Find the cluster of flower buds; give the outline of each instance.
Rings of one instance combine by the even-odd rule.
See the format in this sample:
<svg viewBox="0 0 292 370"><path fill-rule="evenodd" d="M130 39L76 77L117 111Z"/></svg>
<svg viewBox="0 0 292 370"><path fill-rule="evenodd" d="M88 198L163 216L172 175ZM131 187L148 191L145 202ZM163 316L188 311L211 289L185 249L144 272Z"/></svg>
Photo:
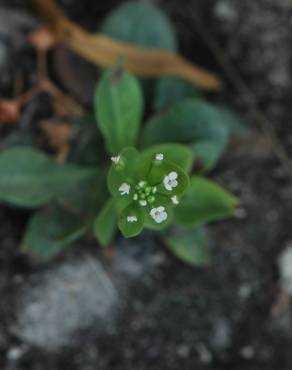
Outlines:
<svg viewBox="0 0 292 370"><path fill-rule="evenodd" d="M144 227L155 228L159 228L167 224L171 218L173 207L179 203L179 197L185 190L188 184L188 177L181 168L167 159L167 155L163 153L152 153L148 155L139 154L134 148L127 148L119 155L110 159L113 163L109 173L108 182L109 189L113 196L116 204L116 208L119 215L119 227L122 233L126 236L133 236L138 234Z"/></svg>

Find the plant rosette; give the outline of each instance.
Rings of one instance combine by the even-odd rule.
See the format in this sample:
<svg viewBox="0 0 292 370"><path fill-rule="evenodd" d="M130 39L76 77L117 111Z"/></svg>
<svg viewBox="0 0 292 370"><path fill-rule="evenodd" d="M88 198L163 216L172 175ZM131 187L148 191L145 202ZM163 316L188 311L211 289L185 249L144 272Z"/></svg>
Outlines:
<svg viewBox="0 0 292 370"><path fill-rule="evenodd" d="M166 155L160 152L154 153L147 151L140 153L135 149L130 147L125 149L117 156L111 158L112 164L108 176L108 188L113 198L116 211L118 215L118 226L123 235L128 238L138 235L142 231L144 227L152 229L162 229L169 225L173 219L174 208L179 202L179 198L183 195L189 184L189 178L184 169L179 166L168 159Z"/></svg>
<svg viewBox="0 0 292 370"><path fill-rule="evenodd" d="M206 224L230 218L235 214L239 202L237 198L205 175L216 166L227 146L231 135L245 132L242 119L229 108L206 101L203 93L182 79L162 75L157 81L145 79L141 81L123 68L123 62L119 60L104 72L98 81L93 102L94 111L89 111L81 117L68 117L71 131L77 133L72 140L67 163L57 163L52 155L38 147L38 135L32 127L24 137L19 131L13 146L0 152L0 202L16 207L30 208L36 210L28 223L21 242L21 249L43 259L52 258L92 231L100 246L107 247L113 242L118 228L125 237L135 237L145 228L155 229L159 237L176 257L192 266L207 266L210 262ZM140 46L176 52L178 44L175 30L163 12L152 3L125 1L106 18L101 28L102 32L111 37ZM110 193L106 190L106 182Z"/></svg>

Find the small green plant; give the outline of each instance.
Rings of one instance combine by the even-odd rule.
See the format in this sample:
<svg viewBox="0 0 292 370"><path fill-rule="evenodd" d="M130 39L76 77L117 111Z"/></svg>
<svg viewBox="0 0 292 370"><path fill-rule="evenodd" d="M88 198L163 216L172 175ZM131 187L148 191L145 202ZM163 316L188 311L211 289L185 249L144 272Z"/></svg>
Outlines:
<svg viewBox="0 0 292 370"><path fill-rule="evenodd" d="M204 223L232 216L238 202L236 198L211 181L204 178L203 174L214 166L225 146L230 133L228 123L236 124L235 116L227 118L227 111L210 105L200 98L184 99L148 120L145 125L141 124L143 105L142 93L137 80L118 65L104 73L97 89L95 99L96 120L104 137L108 154L112 161L107 177L107 185L110 196L94 223L94 232L100 244L106 246L111 241L117 226L125 238L133 237L141 233L144 228L156 230L166 244L178 257L191 264L203 264L208 262L207 242L203 228Z"/></svg>
<svg viewBox="0 0 292 370"><path fill-rule="evenodd" d="M77 140L73 141L68 163L59 165L48 155L38 149L37 144L32 138L29 146L22 141L0 154L0 201L20 207L36 209L29 221L22 242L22 249L42 257L52 257L84 236L93 233L101 246L107 247L114 238L118 229L125 238L135 237L145 229L152 229L175 255L183 261L192 265L204 265L210 263L204 224L233 216L238 203L237 198L206 177L206 173L214 168L221 156L231 135L241 127L240 119L227 108L206 102L199 91L183 81L173 78L163 78L157 81L139 81L118 63L114 67L104 72L98 84L94 100L94 114L79 118L73 117L71 123ZM150 46L153 41L155 47L176 48L176 41L172 27L164 25L169 21L155 8L141 3L127 3L108 18L104 25L105 31L115 37L118 29L122 38L133 37L133 33L129 31L132 18L129 14L136 14L138 9L144 25L133 41ZM149 11L158 31L164 35L161 39L162 45L157 45L158 40L143 20ZM117 24L127 24L127 29L118 28ZM141 10L146 5L147 11ZM122 22L126 16L127 22ZM142 123L146 115L146 122Z"/></svg>

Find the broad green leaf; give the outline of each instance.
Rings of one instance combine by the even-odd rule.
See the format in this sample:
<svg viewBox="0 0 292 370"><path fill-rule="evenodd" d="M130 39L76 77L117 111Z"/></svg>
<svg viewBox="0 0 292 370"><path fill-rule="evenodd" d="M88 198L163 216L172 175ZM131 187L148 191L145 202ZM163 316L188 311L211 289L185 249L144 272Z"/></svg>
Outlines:
<svg viewBox="0 0 292 370"><path fill-rule="evenodd" d="M53 256L61 251L83 235L92 225L93 221L100 206L104 202L104 198L107 194L102 173L100 173L95 176L88 178L88 180L83 182L81 186L76 185L54 203L48 207L36 213L31 219L27 227L22 243L25 250L29 253L47 258Z"/></svg>
<svg viewBox="0 0 292 370"><path fill-rule="evenodd" d="M243 134L247 132L247 126L244 120L237 112L230 108L226 106L222 105L216 105L216 109L220 112L222 117L222 121L224 122L224 125L228 130L230 134Z"/></svg>
<svg viewBox="0 0 292 370"><path fill-rule="evenodd" d="M153 99L154 103L154 110L159 111L172 105L173 105L186 98L193 97L200 97L200 91L188 82L178 78L174 77L166 77L161 79L157 82L156 86Z"/></svg>
<svg viewBox="0 0 292 370"><path fill-rule="evenodd" d="M142 146L146 147L160 143L167 142L179 142L187 144L191 144L192 148L197 160L201 160L204 168L209 169L214 166L225 148L229 137L229 130L224 124L224 115L221 114L221 110L217 110L216 107L199 99L195 100L188 99L175 105L165 112L151 119L145 126L142 137ZM212 163L205 160L209 158L213 158ZM200 143L205 144L198 147Z"/></svg>
<svg viewBox="0 0 292 370"><path fill-rule="evenodd" d="M142 143L144 147L147 147L155 144L167 142L174 142L193 143L202 140L206 140L226 138L227 130L221 122L221 115L214 106L200 99L188 99L175 105L163 113L159 114L148 121L144 130L142 138Z"/></svg>
<svg viewBox="0 0 292 370"><path fill-rule="evenodd" d="M159 9L149 2L141 2L127 1L114 10L105 20L100 30L107 35L129 43L151 48L157 48L166 49L171 51L175 51L177 47L177 42L174 29L166 16Z"/></svg>
<svg viewBox="0 0 292 370"><path fill-rule="evenodd" d="M115 155L120 152L123 148L130 146L135 146L143 110L143 99L140 87L135 77L126 71L122 70L120 66L116 66L104 73L97 87L94 104L97 123L105 139L107 149L109 153Z"/></svg>
<svg viewBox="0 0 292 370"><path fill-rule="evenodd" d="M79 214L81 219L90 219L93 221L98 211L103 204L108 195L106 184L106 176L104 171L97 171L95 175L82 182L81 186L77 184L64 194L55 201L59 205L67 209L76 214Z"/></svg>
<svg viewBox="0 0 292 370"><path fill-rule="evenodd" d="M26 147L16 147L5 151L0 154L0 201L11 203L18 206L29 207L37 207L45 204L52 200L61 196L75 186L82 186L82 183L92 177L97 171L83 168L76 165L68 164L58 164L51 158L38 150Z"/></svg>
<svg viewBox="0 0 292 370"><path fill-rule="evenodd" d="M111 199L106 202L104 206L96 218L94 222L94 233L99 243L104 247L108 246L114 235L117 228L117 216L115 207L113 199Z"/></svg>
<svg viewBox="0 0 292 370"><path fill-rule="evenodd" d="M163 233L163 239L166 245L171 251L174 255L182 261L192 266L196 266L201 267L209 265L211 258L210 253L208 247L208 242L205 230L202 226L198 226L190 229L184 228L177 228L173 229L170 233Z"/></svg>
<svg viewBox="0 0 292 370"><path fill-rule="evenodd" d="M212 169L217 162L224 150L226 146L229 135L244 135L247 131L245 124L242 118L235 112L229 108L220 105L216 105L216 109L221 117L220 122L225 128L228 133L226 140L221 140L215 143L216 139L212 138L209 140L201 140L191 145L193 151L203 164L203 170L207 171L208 170ZM200 163L197 164L200 165Z"/></svg>
<svg viewBox="0 0 292 370"><path fill-rule="evenodd" d="M191 150L185 145L177 144L174 143L170 144L161 144L153 146L144 150L141 154L141 160L145 160L147 158L155 159L155 155L161 153L165 157L162 159L175 164L183 169L187 172L189 172L191 168L193 160L193 154Z"/></svg>
<svg viewBox="0 0 292 370"><path fill-rule="evenodd" d="M167 16L154 4L150 2L144 2L124 1L123 4L114 9L105 20L101 27L101 32L111 37L134 45L148 48L163 49L175 52L177 49L177 38L175 30ZM151 103L156 82L157 81L153 79L139 78L144 95L145 101Z"/></svg>
<svg viewBox="0 0 292 370"><path fill-rule="evenodd" d="M127 207L123 210L119 216L118 225L119 228L124 237L128 238L133 237L139 234L140 234L143 229L144 225L144 213L142 209L143 208L137 205L137 204L133 202Z"/></svg>
<svg viewBox="0 0 292 370"><path fill-rule="evenodd" d="M197 161L195 161L195 167L204 172L212 169L217 162L223 152L226 145L226 141L217 142L216 143L214 139L210 140L201 140L195 143L191 144L191 148L195 154Z"/></svg>
<svg viewBox="0 0 292 370"><path fill-rule="evenodd" d="M87 230L89 226L88 222L80 217L80 215L65 209L58 206L50 206L50 207L35 213L32 217L29 222L22 241L22 249L27 252L33 255L44 258L50 258L61 252L65 248L81 237Z"/></svg>
<svg viewBox="0 0 292 370"><path fill-rule="evenodd" d="M234 213L239 200L230 193L226 191L218 185L211 181L201 177L193 177L191 180L190 185L184 196L182 198L180 204L176 207L175 214L175 218L177 222L185 226L196 225L218 220L231 217Z"/></svg>
<svg viewBox="0 0 292 370"><path fill-rule="evenodd" d="M125 164L125 167L128 172L131 172L135 166L136 163L139 155L139 152L133 147L125 147L127 148L123 148L123 149L119 154L120 157L122 162Z"/></svg>

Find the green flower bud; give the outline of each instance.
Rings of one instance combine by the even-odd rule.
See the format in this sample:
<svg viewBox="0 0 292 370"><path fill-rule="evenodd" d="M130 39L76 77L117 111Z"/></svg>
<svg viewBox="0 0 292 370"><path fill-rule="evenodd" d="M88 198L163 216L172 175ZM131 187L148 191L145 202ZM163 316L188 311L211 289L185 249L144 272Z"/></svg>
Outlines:
<svg viewBox="0 0 292 370"><path fill-rule="evenodd" d="M147 199L147 200L149 203L153 203L155 201L155 197L153 196L149 196Z"/></svg>

